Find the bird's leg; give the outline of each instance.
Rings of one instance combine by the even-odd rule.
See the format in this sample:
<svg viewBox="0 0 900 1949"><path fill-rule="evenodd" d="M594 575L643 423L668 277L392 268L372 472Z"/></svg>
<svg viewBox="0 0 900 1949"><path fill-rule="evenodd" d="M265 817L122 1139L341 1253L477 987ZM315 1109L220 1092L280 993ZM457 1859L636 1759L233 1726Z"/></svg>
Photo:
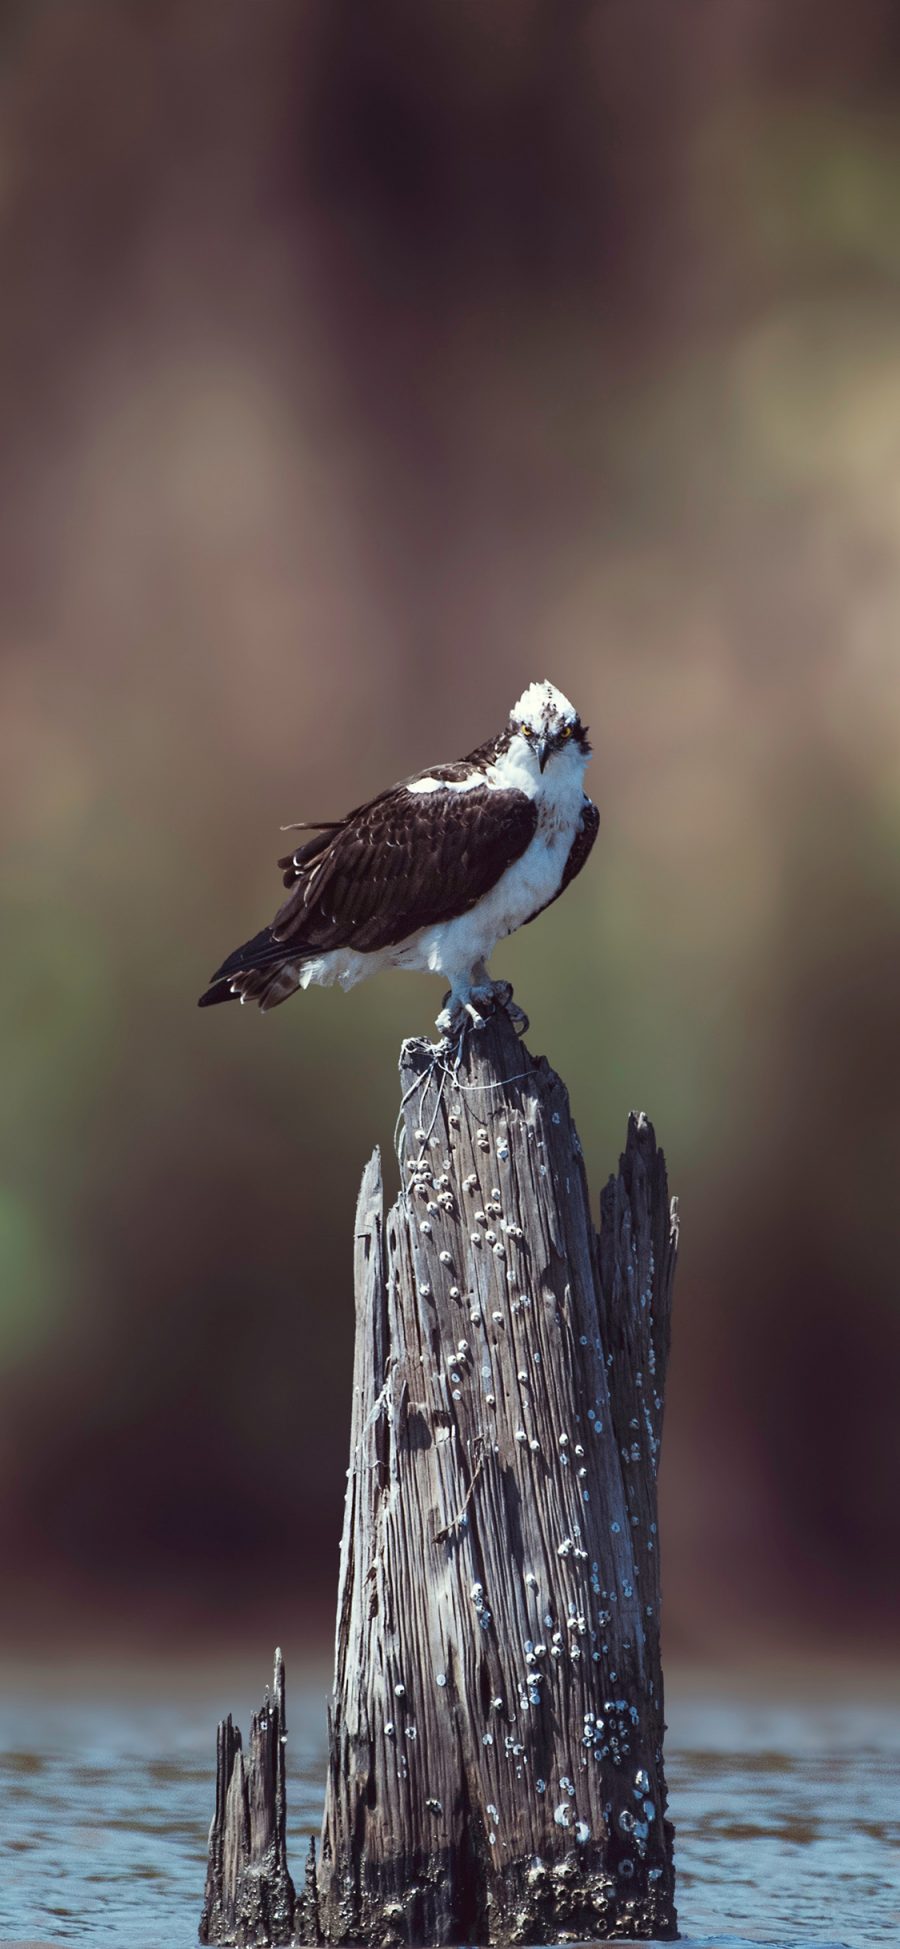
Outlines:
<svg viewBox="0 0 900 1949"><path fill-rule="evenodd" d="M435 1024L445 1039L451 1041L458 1035L470 1028L482 1029L486 1022L486 1016L474 1003L469 988L459 989L455 985L444 998L444 1003Z"/></svg>
<svg viewBox="0 0 900 1949"><path fill-rule="evenodd" d="M512 984L504 980L493 980L490 976L484 961L477 963L473 973L472 994L482 1008L486 1003L489 1010L503 1008L519 1035L527 1032L529 1021L527 1015L513 1000Z"/></svg>
<svg viewBox="0 0 900 1949"><path fill-rule="evenodd" d="M494 981L490 976L483 958L473 966L465 983L455 982L444 999L444 1004L436 1022L437 1028L449 1039L471 1027L481 1029L495 1009L502 1008L507 1014L518 1034L524 1034L529 1027L528 1017L513 1000L512 985L506 981Z"/></svg>
<svg viewBox="0 0 900 1949"><path fill-rule="evenodd" d="M480 959L472 968L469 976L468 991L470 1001L477 1005L484 1015L492 1012L496 1004L498 986L507 984L496 984L491 978L484 959Z"/></svg>

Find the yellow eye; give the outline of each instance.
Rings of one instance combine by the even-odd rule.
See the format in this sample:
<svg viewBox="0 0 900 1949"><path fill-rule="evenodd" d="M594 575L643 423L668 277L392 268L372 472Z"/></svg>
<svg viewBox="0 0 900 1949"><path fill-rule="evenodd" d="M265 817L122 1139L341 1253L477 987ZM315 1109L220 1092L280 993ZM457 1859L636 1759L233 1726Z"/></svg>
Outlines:
<svg viewBox="0 0 900 1949"><path fill-rule="evenodd" d="M531 727L523 722L519 728L522 735L527 738L531 738L533 734Z"/></svg>
<svg viewBox="0 0 900 1949"><path fill-rule="evenodd" d="M563 739L567 739L571 737L572 733L572 727L569 725L562 726L561 735Z"/></svg>

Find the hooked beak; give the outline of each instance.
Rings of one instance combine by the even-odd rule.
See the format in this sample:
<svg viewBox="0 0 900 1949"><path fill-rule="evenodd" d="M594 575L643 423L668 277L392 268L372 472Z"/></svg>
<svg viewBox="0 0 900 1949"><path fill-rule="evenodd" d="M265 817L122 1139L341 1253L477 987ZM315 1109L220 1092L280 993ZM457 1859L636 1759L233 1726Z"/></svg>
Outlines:
<svg viewBox="0 0 900 1949"><path fill-rule="evenodd" d="M537 742L536 749L541 773L544 772L551 750L551 744L548 736L542 736Z"/></svg>

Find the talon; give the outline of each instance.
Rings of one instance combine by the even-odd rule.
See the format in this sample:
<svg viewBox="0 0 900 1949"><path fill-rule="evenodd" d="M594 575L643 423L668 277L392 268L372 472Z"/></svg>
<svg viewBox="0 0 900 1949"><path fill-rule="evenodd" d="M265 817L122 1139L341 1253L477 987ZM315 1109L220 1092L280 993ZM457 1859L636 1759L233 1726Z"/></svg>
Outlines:
<svg viewBox="0 0 900 1949"><path fill-rule="evenodd" d="M465 1035L470 1028L481 1031L495 1012L502 1009L507 1015L517 1034L521 1036L529 1028L529 1019L523 1010L514 1002L512 984L505 980L482 979L472 983L464 994L451 990L443 997L443 1006L436 1020L436 1027L445 1039L460 1038L460 1054Z"/></svg>
<svg viewBox="0 0 900 1949"><path fill-rule="evenodd" d="M529 1019L526 1013L513 999L513 992L511 984L505 982L496 985L505 992L497 996L498 1003L504 1010L518 1035L526 1033L529 1027Z"/></svg>

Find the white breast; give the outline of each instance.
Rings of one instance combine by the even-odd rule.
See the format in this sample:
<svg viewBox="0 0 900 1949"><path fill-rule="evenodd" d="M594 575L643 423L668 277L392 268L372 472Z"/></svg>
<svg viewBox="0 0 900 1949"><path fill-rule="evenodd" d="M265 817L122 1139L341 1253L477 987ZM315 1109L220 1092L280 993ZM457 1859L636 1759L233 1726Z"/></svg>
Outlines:
<svg viewBox="0 0 900 1949"><path fill-rule="evenodd" d="M491 955L495 945L541 910L558 893L584 804L583 779L586 761L577 748L554 757L543 774L524 740L517 739L490 770L450 784L427 775L408 790L421 793L437 791L463 792L486 783L498 790L518 790L536 803L537 831L522 856L505 871L492 889L467 914L422 930L392 948L363 953L350 948L337 949L305 962L299 975L300 985L338 982L348 988L371 974L390 967L443 973L453 985Z"/></svg>
<svg viewBox="0 0 900 1949"><path fill-rule="evenodd" d="M558 893L584 804L583 779L585 764L578 752L555 759L542 776L535 764L529 794L537 802L538 820L536 833L523 854L503 873L497 883L470 912L426 930L394 952L402 966L442 972L450 978L489 958L496 944L540 911ZM509 764L497 784L510 789Z"/></svg>

